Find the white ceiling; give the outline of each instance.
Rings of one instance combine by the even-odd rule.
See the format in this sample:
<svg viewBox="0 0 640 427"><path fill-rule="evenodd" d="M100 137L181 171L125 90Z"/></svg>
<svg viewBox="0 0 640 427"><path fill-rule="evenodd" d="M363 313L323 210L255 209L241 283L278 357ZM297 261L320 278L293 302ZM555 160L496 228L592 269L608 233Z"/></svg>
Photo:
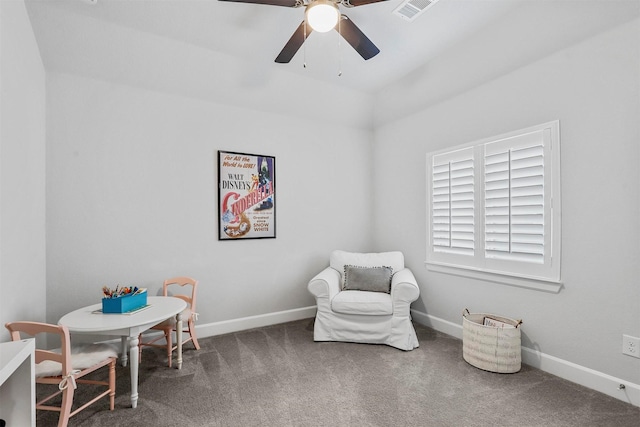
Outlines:
<svg viewBox="0 0 640 427"><path fill-rule="evenodd" d="M63 73L222 104L229 108L249 108L299 119L317 119L318 114L348 126L370 129L466 91L640 15L640 0L440 0L414 21L409 23L392 13L402 0L391 0L342 10L382 51L366 62L345 41L338 50L338 33L313 33L289 64L276 64L274 59L303 19L303 9L209 0L24 0L46 71ZM305 55L307 67L302 66Z"/></svg>
<svg viewBox="0 0 640 427"><path fill-rule="evenodd" d="M132 34L132 29L206 49L244 68L243 73L292 73L370 93L402 77L439 54L448 47L471 35L516 6L520 1L508 0L440 0L414 21L409 23L391 12L403 1L393 0L351 8L341 6L341 10L376 44L382 52L366 62L345 42L338 48L339 35L334 31L323 34L314 32L289 64L275 64L274 59L303 19L305 9L207 0L26 0L46 68L61 71L99 74L99 70L113 66L99 63L116 59L123 46L113 40L115 27L123 34ZM307 68L302 67L306 55Z"/></svg>

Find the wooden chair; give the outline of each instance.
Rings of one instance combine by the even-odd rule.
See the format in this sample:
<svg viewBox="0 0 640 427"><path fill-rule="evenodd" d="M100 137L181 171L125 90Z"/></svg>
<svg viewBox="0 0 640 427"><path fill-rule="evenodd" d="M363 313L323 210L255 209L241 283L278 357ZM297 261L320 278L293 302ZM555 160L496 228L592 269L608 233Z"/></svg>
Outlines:
<svg viewBox="0 0 640 427"><path fill-rule="evenodd" d="M163 296L168 297L168 288L172 285L176 285L182 287L187 286L191 286L191 296L179 294L172 296L181 299L187 302L188 306L181 314L183 325L183 333L189 334L187 338L183 340L182 344L192 341L196 350L200 349L195 330L195 321L197 316L196 309L196 298L198 281L188 277L175 277L164 281L163 286ZM174 316L150 328L153 330L158 330L163 331L164 335L155 338L147 342L143 342L141 334L139 338L139 359L141 362L142 356L142 350L144 346L148 346L160 348L166 348L168 360L168 366L172 367L172 353L177 347L177 345L173 345L172 336L176 329L176 321ZM164 338L167 344L154 344Z"/></svg>
<svg viewBox="0 0 640 427"><path fill-rule="evenodd" d="M66 427L70 418L101 398L109 395L110 401L110 410L114 409L116 385L115 380L115 368L117 356L117 351L107 344L100 344L71 348L68 327L36 322L21 321L8 323L4 326L9 330L12 341L18 341L23 339L20 333L34 337L39 334L54 334L58 336L61 344L60 350L35 349L35 375L37 384L57 385L58 390L52 394L36 402L36 409L43 410L55 411L60 413L58 427ZM72 411L73 399L77 384L91 384L108 386L107 390L103 392L78 408ZM86 375L105 366L109 367L108 381L80 379ZM61 407L44 404L62 393Z"/></svg>

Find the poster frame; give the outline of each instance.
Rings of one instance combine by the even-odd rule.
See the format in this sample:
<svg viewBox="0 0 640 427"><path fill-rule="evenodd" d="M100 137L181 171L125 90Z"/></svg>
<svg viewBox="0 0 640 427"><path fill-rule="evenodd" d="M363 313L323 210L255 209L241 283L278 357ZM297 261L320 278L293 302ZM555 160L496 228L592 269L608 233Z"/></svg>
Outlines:
<svg viewBox="0 0 640 427"><path fill-rule="evenodd" d="M222 150L218 150L217 155L218 217L218 241L225 241L265 239L276 238L276 160L274 156ZM266 218L270 217L269 221L261 220L269 227L266 232L256 231L248 216L243 214L252 209L251 215ZM241 211L242 217L233 214L232 208L236 203L246 201L251 204ZM263 177L260 166L264 162L267 166L266 182L262 183ZM255 161L256 168L249 167L245 169L239 168L237 164L249 165ZM256 214L256 206L263 207L264 215ZM230 180L232 174L239 175L234 177L243 179ZM250 172L257 172L258 181L254 182L255 173ZM248 197L249 193L254 193L254 197ZM233 222L239 224L229 226ZM245 232L247 226L250 229ZM244 175L248 171L248 176ZM229 218L234 218L230 222Z"/></svg>

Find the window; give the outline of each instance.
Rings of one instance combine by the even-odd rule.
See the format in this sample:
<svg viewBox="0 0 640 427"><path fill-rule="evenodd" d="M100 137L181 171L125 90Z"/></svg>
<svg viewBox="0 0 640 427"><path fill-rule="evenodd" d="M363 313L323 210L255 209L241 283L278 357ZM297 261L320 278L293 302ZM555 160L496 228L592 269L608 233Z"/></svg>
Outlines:
<svg viewBox="0 0 640 427"><path fill-rule="evenodd" d="M427 196L428 228L427 263L430 269L491 279L507 283L551 290L556 289L560 279L560 163L559 121L549 123L468 144L444 151L427 154L428 177Z"/></svg>

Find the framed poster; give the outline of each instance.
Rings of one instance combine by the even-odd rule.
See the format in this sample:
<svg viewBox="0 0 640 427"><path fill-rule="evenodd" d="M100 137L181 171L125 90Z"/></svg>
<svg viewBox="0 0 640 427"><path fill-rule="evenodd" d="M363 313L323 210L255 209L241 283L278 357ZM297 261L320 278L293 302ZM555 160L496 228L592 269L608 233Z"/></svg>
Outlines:
<svg viewBox="0 0 640 427"><path fill-rule="evenodd" d="M270 238L276 238L275 165L275 157L252 154L222 151L218 151L218 205L219 221L218 240L236 240Z"/></svg>

